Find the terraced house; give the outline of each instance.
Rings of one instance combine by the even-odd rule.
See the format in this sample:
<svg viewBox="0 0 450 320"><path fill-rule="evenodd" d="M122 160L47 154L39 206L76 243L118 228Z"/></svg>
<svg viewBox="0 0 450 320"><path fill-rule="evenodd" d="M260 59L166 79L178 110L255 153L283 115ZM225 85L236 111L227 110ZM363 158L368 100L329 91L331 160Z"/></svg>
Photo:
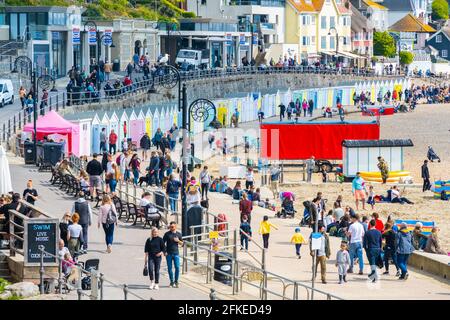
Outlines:
<svg viewBox="0 0 450 320"><path fill-rule="evenodd" d="M355 59L360 57L352 53L351 40L351 21L352 15L351 6L348 1L340 0L288 0L286 8L286 28L285 39L287 43L297 45L301 61L311 63L320 58L325 62L335 60L337 55L339 60L345 64L351 63Z"/></svg>

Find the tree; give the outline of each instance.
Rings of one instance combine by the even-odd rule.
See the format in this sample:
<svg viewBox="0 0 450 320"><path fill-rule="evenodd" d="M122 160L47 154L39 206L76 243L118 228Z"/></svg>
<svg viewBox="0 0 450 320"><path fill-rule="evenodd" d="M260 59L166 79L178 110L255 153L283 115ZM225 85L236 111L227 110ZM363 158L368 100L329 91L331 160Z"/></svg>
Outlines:
<svg viewBox="0 0 450 320"><path fill-rule="evenodd" d="M449 15L449 3L445 0L434 0L432 3L432 18L433 20L437 20L448 19Z"/></svg>
<svg viewBox="0 0 450 320"><path fill-rule="evenodd" d="M406 51L402 51L399 56L401 65L408 65L412 63L413 61L414 56L413 53Z"/></svg>
<svg viewBox="0 0 450 320"><path fill-rule="evenodd" d="M394 57L396 53L396 44L394 38L386 31L384 32L374 32L373 40L374 42L374 55L388 57Z"/></svg>

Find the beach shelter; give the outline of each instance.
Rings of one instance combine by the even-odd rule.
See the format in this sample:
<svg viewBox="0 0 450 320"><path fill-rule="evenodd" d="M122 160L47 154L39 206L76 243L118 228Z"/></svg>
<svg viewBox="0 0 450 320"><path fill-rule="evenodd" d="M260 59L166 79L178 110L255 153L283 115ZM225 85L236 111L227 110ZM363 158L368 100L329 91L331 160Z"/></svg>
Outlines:
<svg viewBox="0 0 450 320"><path fill-rule="evenodd" d="M100 151L100 136L101 128L102 128L100 119L98 114L96 113L92 119L91 126L91 134L92 140L91 147L92 153L99 153Z"/></svg>
<svg viewBox="0 0 450 320"><path fill-rule="evenodd" d="M282 100L281 99L281 94L280 90L278 90L275 96L274 112L273 115L279 115L279 110L278 106Z"/></svg>
<svg viewBox="0 0 450 320"><path fill-rule="evenodd" d="M78 150L74 149L73 152L76 156L81 156L85 155L88 156L93 153L92 148L93 139L92 138L92 122L97 112L84 112L78 113L65 115L65 119L73 123L78 126L79 135L78 140Z"/></svg>
<svg viewBox="0 0 450 320"><path fill-rule="evenodd" d="M170 130L172 123L171 124L171 119L169 110L170 106L169 106L165 108L164 109L164 131L162 132L166 132Z"/></svg>
<svg viewBox="0 0 450 320"><path fill-rule="evenodd" d="M217 114L218 120L223 126L227 126L229 123L228 113L228 109L225 101L223 100L217 100L216 106L217 110Z"/></svg>
<svg viewBox="0 0 450 320"><path fill-rule="evenodd" d="M153 137L156 132L159 127L160 129L160 112L157 107L155 110L153 114L152 132L152 136L150 137Z"/></svg>
<svg viewBox="0 0 450 320"><path fill-rule="evenodd" d="M122 110L116 115L118 115L119 121L119 130L118 135L119 141L121 141L128 136L129 129L129 125L128 116L126 110Z"/></svg>
<svg viewBox="0 0 450 320"><path fill-rule="evenodd" d="M52 135L57 134L66 141L67 151L71 154L74 148L78 148L78 144L73 144L78 138L79 133L77 128L79 127L65 119L55 111L50 111L45 115L41 117L37 120L36 127L36 136L37 140L42 140L44 136L48 136ZM33 123L29 123L24 126L23 131L26 132L34 132Z"/></svg>
<svg viewBox="0 0 450 320"><path fill-rule="evenodd" d="M108 132L111 132L113 129L116 134L120 133L119 132L119 119L115 111L112 111L108 112L108 120L109 120L108 124L109 128L108 127Z"/></svg>
<svg viewBox="0 0 450 320"><path fill-rule="evenodd" d="M107 112L101 112L99 115L100 123L102 127L106 128L106 133L109 137L110 130L109 123L109 117Z"/></svg>
<svg viewBox="0 0 450 320"><path fill-rule="evenodd" d="M152 136L152 121L153 115L150 109L151 108L147 108L145 114L145 132L147 132L149 136Z"/></svg>
<svg viewBox="0 0 450 320"><path fill-rule="evenodd" d="M4 147L0 145L0 178L1 176L0 183L0 194L6 194L12 191L13 191L9 166L9 164Z"/></svg>
<svg viewBox="0 0 450 320"><path fill-rule="evenodd" d="M140 132L140 127L141 123L138 119L135 110L130 110L126 113L128 114L129 124L129 129L130 127L129 133L129 137L127 138L131 138L132 142L138 142L140 138L139 134Z"/></svg>

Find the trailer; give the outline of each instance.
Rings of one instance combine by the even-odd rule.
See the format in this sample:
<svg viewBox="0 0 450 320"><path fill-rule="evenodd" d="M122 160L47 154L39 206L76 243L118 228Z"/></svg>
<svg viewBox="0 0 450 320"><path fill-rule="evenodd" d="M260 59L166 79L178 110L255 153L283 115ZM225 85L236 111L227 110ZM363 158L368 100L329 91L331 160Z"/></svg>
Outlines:
<svg viewBox="0 0 450 320"><path fill-rule="evenodd" d="M380 137L380 127L378 121L370 121L366 122L356 121L326 121L316 122L306 121L304 122L269 122L260 124L260 154L261 158L271 161L300 160L306 160L314 156L316 160L316 162L326 166L327 171L331 171L333 166L332 160L343 160L343 155L342 142L345 140L378 140Z"/></svg>

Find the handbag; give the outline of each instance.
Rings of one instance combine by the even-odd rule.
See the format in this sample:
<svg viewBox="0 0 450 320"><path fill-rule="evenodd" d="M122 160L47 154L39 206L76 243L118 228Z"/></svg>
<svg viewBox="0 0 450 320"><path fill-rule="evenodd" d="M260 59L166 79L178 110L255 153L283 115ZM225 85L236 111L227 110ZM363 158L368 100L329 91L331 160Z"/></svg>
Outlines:
<svg viewBox="0 0 450 320"><path fill-rule="evenodd" d="M143 276L145 277L149 276L147 275L149 274L147 265L145 266L144 267L143 272Z"/></svg>

